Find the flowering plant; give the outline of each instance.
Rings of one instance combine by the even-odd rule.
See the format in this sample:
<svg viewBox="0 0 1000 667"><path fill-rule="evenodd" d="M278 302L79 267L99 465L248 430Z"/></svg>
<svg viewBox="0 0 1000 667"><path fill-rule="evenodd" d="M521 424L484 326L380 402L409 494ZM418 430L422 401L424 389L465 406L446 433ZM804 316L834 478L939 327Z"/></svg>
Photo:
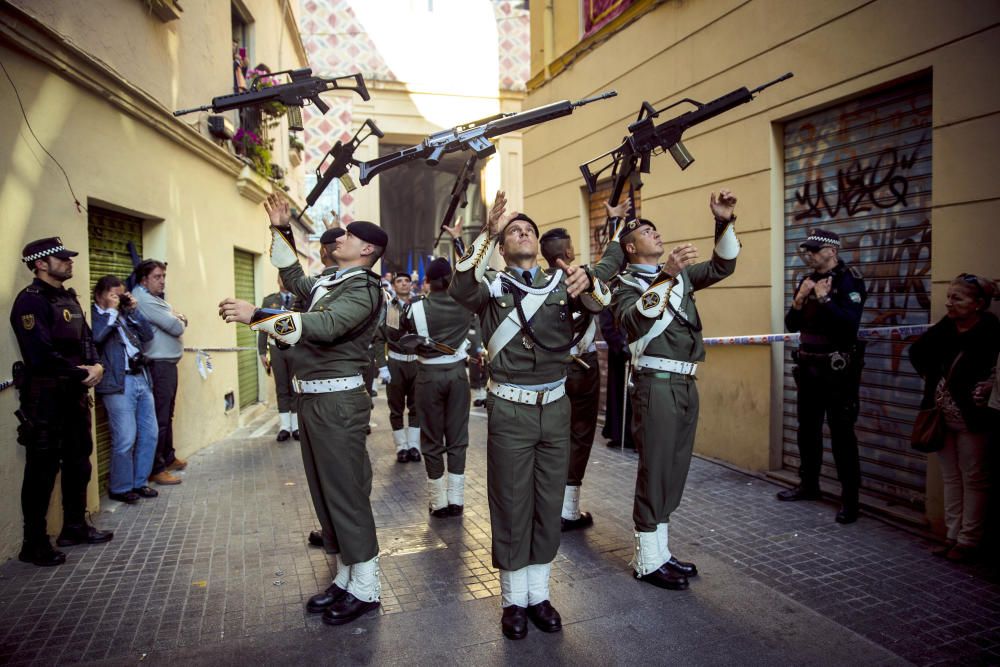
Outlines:
<svg viewBox="0 0 1000 667"><path fill-rule="evenodd" d="M233 135L232 142L238 154L249 159L256 171L266 178L271 178L271 155L269 146L265 146L258 135L249 130L241 128Z"/></svg>

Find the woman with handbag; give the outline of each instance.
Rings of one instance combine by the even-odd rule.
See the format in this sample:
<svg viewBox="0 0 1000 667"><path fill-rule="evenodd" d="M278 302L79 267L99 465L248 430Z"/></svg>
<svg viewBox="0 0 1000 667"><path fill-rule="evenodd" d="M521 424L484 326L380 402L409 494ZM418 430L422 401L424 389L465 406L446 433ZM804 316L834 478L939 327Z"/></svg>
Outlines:
<svg viewBox="0 0 1000 667"><path fill-rule="evenodd" d="M997 289L992 280L963 272L949 284L946 301L947 314L918 339L910 348L910 361L926 383L921 408L936 408L940 415L939 447L927 449L938 454L944 485L944 506L947 542L932 552L959 563L974 559L983 536L989 484L987 447L990 424L989 410L981 396L992 388L1000 342L1000 320L988 309Z"/></svg>

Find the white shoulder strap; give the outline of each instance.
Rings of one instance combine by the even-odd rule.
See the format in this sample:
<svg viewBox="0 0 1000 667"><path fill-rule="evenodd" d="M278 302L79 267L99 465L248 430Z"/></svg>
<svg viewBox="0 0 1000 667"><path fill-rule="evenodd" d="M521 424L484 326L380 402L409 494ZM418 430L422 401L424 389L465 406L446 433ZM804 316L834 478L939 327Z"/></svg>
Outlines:
<svg viewBox="0 0 1000 667"><path fill-rule="evenodd" d="M644 354L646 347L667 328L674 318L674 312L679 311L684 291L684 282L683 275L678 275L675 283L670 291L669 302L673 308L665 308L663 314L655 321L646 335L629 344L633 359L637 359ZM640 278L636 278L639 282L645 284L645 290L650 286Z"/></svg>
<svg viewBox="0 0 1000 667"><path fill-rule="evenodd" d="M322 296L332 287L346 280L359 276L365 276L365 271L356 271L337 277L333 275L323 277L317 280L315 284L311 287L312 295L309 310L313 308Z"/></svg>
<svg viewBox="0 0 1000 667"><path fill-rule="evenodd" d="M549 293L559 286L563 273L558 269L544 288L527 288L511 279L510 284L516 289L520 288L527 293L521 301L522 308L526 321L530 321L545 301ZM489 356L492 360L513 338L522 329L516 307L508 315L496 329L488 342L487 347Z"/></svg>
<svg viewBox="0 0 1000 667"><path fill-rule="evenodd" d="M429 337L429 332L424 305L424 300L422 299L415 302L410 305L409 313L414 322L417 334L424 337Z"/></svg>

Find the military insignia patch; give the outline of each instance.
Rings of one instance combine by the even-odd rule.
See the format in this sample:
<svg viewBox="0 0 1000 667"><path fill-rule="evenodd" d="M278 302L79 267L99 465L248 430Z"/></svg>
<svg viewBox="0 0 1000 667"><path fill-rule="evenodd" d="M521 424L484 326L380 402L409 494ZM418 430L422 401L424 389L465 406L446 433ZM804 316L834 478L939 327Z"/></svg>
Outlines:
<svg viewBox="0 0 1000 667"><path fill-rule="evenodd" d="M26 314L22 316L22 325L25 330L29 331L33 329L35 325L35 318L33 314Z"/></svg>
<svg viewBox="0 0 1000 667"><path fill-rule="evenodd" d="M275 333L279 335L287 335L296 331L296 327L293 318L289 316L285 316L276 320L274 326Z"/></svg>
<svg viewBox="0 0 1000 667"><path fill-rule="evenodd" d="M861 296L859 292L850 292L849 295L850 300L855 303L861 303Z"/></svg>
<svg viewBox="0 0 1000 667"><path fill-rule="evenodd" d="M646 310L652 309L659 305L660 301L660 296L654 292L647 292L642 295L642 308Z"/></svg>
<svg viewBox="0 0 1000 667"><path fill-rule="evenodd" d="M62 313L63 317L66 322L71 322L72 320L72 316L71 312L67 309L63 309Z"/></svg>

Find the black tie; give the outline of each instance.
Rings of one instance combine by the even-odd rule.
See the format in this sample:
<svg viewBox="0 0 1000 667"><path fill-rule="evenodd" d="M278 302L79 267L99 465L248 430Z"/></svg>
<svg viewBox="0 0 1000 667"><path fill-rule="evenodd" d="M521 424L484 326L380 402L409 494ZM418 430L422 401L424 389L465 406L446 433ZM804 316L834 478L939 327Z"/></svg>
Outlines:
<svg viewBox="0 0 1000 667"><path fill-rule="evenodd" d="M522 273L522 277L526 285L531 286L533 281L531 272L525 269Z"/></svg>

